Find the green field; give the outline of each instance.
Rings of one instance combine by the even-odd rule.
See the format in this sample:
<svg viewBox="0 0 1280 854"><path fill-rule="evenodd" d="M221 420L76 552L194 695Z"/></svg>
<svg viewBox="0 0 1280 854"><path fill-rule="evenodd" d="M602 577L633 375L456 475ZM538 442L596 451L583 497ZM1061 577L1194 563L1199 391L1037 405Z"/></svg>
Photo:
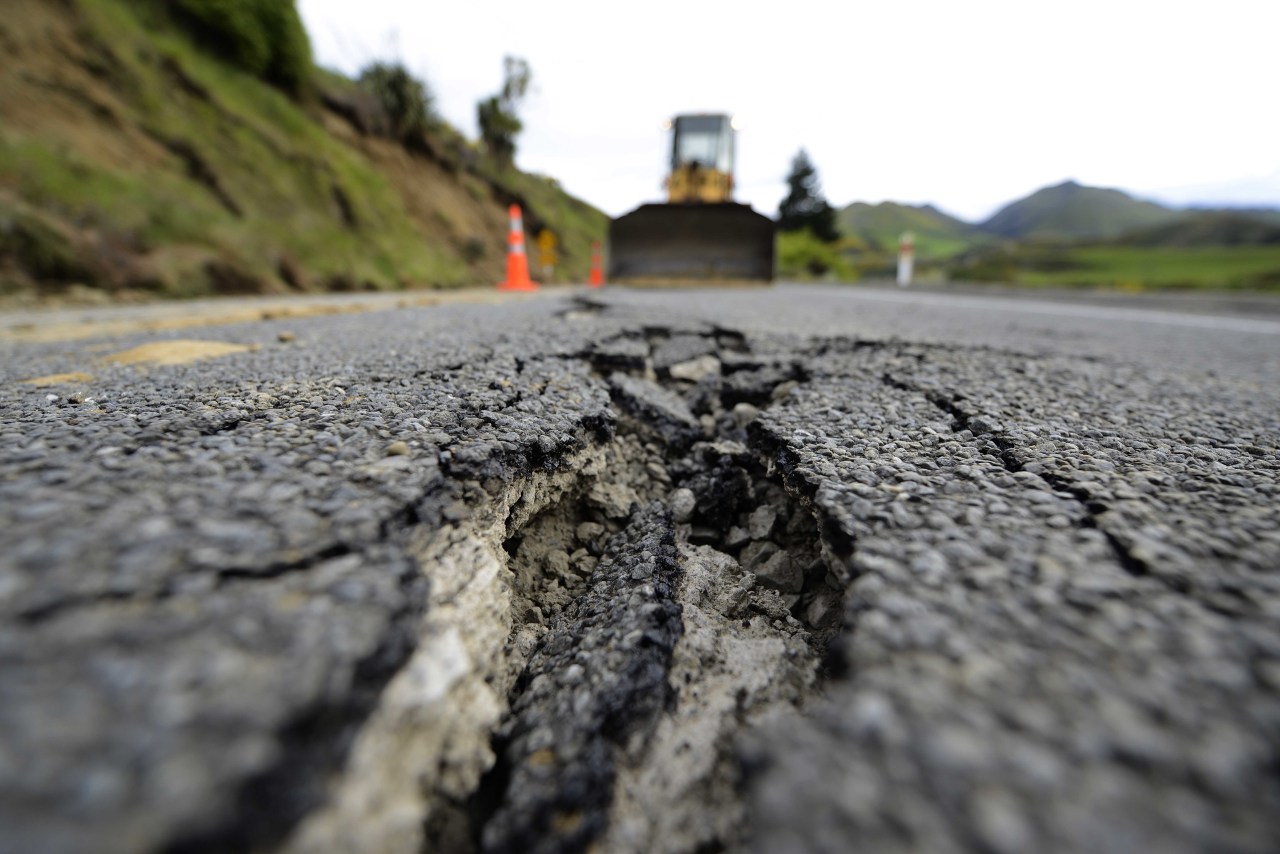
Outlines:
<svg viewBox="0 0 1280 854"><path fill-rule="evenodd" d="M1018 282L1036 285L1077 285L1111 287L1126 289L1216 288L1280 290L1280 246L1265 246L1150 248L1117 246L1090 246L1071 248L1067 253L1072 269L1044 270L1020 269L1017 275Z"/></svg>

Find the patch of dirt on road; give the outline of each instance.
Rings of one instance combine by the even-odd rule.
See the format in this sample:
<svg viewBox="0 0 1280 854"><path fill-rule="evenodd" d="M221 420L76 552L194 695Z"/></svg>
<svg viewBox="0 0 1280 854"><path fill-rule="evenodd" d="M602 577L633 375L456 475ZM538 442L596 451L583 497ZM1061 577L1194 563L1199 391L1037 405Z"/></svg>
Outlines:
<svg viewBox="0 0 1280 854"><path fill-rule="evenodd" d="M253 346L227 342L184 339L154 342L142 345L104 357L103 361L124 365L181 365L204 359L215 358L240 353L253 351Z"/></svg>
<svg viewBox="0 0 1280 854"><path fill-rule="evenodd" d="M83 383L92 381L93 377L89 374L81 372L70 372L58 374L48 375L22 381L26 384L38 386L44 386L77 383Z"/></svg>

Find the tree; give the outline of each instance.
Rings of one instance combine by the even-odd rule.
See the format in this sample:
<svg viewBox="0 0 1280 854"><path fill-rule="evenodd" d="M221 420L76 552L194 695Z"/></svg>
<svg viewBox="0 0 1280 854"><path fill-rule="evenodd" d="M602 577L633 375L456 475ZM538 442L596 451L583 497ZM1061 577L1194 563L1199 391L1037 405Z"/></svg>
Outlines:
<svg viewBox="0 0 1280 854"><path fill-rule="evenodd" d="M817 171L805 150L801 148L793 159L790 172L787 178L788 193L781 203L779 210L779 230L788 232L806 230L825 243L835 243L840 237L836 224L836 212L822 195Z"/></svg>
<svg viewBox="0 0 1280 854"><path fill-rule="evenodd" d="M504 83L499 93L478 103L477 114L482 140L488 150L499 164L508 166L513 163L516 149L515 139L522 130L523 125L518 116L518 110L531 83L532 75L527 61L519 57L505 56L503 61L504 67Z"/></svg>

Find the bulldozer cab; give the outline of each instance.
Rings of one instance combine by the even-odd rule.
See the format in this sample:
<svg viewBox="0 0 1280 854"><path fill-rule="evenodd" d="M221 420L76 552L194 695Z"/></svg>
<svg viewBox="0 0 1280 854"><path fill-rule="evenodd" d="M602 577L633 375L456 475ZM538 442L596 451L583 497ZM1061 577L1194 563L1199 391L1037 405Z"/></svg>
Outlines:
<svg viewBox="0 0 1280 854"><path fill-rule="evenodd" d="M673 119L672 152L667 188L669 203L720 203L730 201L732 196L734 161L734 137L731 117L724 115L685 115Z"/></svg>
<svg viewBox="0 0 1280 854"><path fill-rule="evenodd" d="M775 223L746 205L733 203L735 142L732 118L722 114L680 115L670 122L672 133L670 170L666 179L667 203L647 204L611 222L609 234L609 280L631 285L690 286L710 284L767 284L773 280Z"/></svg>

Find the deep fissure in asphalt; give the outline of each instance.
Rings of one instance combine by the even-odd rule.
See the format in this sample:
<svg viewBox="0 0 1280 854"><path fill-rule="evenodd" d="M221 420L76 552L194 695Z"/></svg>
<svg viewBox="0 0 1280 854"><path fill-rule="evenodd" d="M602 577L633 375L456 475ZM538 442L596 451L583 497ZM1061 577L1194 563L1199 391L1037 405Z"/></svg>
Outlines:
<svg viewBox="0 0 1280 854"><path fill-rule="evenodd" d="M676 334L651 326L640 336L621 336L584 357L610 389L615 405L616 435L604 445L604 470L582 477L555 502L507 534L502 549L510 579L513 627L506 645L506 667L518 669L507 701L511 711L493 735L494 764L467 801L437 810L425 833L429 849L504 851L576 851L614 832L609 844L641 851L660 830L649 817L655 806L672 810L680 798L696 794L705 804L696 847L723 845L739 823L734 788L739 774L729 731L772 703L800 704L817 689L825 646L840 628L840 574L831 572L812 509L789 493L771 461L754 447L747 430L760 411L793 390L802 375L797 365L760 363L750 356L741 335L722 329L710 335ZM681 617L718 621L716 643L731 645L739 635L747 650L768 648L779 685L767 692L749 686L757 674L731 671L761 666L737 649L711 657L731 659L727 675L714 663L713 685L703 686L703 663L675 659L675 648L685 628ZM698 747L710 754L681 782L687 789L664 792L643 781L654 765L680 767L667 752L679 737L658 727L662 715L704 728L712 717L720 736ZM695 622L701 644L714 632ZM697 578L686 583L688 566Z"/></svg>

